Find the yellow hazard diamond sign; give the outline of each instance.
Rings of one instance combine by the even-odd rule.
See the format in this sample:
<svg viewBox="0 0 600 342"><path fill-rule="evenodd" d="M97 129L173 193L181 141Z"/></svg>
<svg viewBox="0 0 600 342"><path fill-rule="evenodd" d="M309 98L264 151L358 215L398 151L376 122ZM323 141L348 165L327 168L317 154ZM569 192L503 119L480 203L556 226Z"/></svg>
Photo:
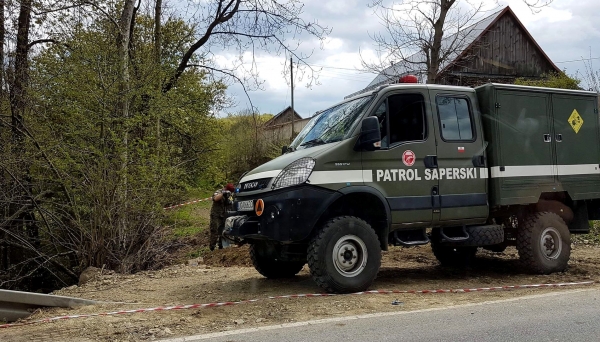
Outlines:
<svg viewBox="0 0 600 342"><path fill-rule="evenodd" d="M571 126L577 135L583 124L583 120L579 113L578 113L576 109L575 109L570 116L568 120Z"/></svg>

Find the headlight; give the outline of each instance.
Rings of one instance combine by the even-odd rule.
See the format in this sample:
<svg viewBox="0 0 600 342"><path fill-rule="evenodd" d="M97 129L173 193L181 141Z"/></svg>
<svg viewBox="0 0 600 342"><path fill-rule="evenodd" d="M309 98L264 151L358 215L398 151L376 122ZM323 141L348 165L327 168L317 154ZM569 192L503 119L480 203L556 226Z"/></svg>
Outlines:
<svg viewBox="0 0 600 342"><path fill-rule="evenodd" d="M306 182L310 175L315 165L315 160L307 157L299 159L293 162L283 169L275 179L272 186L273 190L286 187L297 185Z"/></svg>

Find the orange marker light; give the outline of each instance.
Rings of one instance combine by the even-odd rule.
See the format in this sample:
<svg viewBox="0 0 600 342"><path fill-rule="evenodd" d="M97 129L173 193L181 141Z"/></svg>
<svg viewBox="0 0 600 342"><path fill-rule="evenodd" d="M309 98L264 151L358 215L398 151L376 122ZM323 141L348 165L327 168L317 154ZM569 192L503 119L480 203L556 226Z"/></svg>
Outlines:
<svg viewBox="0 0 600 342"><path fill-rule="evenodd" d="M263 214L264 210L264 202L262 199L258 199L255 204L255 212L257 216L261 216Z"/></svg>

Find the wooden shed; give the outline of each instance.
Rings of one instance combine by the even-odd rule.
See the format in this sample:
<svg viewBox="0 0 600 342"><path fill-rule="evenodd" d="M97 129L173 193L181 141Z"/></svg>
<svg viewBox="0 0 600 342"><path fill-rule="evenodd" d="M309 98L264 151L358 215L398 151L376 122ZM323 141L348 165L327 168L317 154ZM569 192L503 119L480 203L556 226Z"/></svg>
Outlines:
<svg viewBox="0 0 600 342"><path fill-rule="evenodd" d="M438 74L436 83L453 85L478 86L489 82L504 83L514 83L515 79L520 77L529 78L538 78L545 74L552 72L562 72L550 59L510 8L506 7L501 11L481 21L475 26L486 28L473 30L477 36L453 61L444 66Z"/></svg>
<svg viewBox="0 0 600 342"><path fill-rule="evenodd" d="M464 29L443 39L442 45L461 40L461 48L451 53L449 58L441 66L435 83L439 84L469 86L474 87L490 82L501 83L514 83L516 78L539 78L544 74L561 71L549 58L515 14L509 6ZM376 88L381 85L395 82L402 76L408 74L415 74L424 82L426 71L418 69L424 62L426 57L420 52L407 58L407 63L398 62L385 69L364 89L348 96L353 96Z"/></svg>

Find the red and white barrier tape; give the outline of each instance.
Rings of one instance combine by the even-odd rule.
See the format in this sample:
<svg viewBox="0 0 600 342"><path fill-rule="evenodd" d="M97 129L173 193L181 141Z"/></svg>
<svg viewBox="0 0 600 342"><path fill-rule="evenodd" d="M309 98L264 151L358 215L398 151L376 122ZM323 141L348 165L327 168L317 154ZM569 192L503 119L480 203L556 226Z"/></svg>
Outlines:
<svg viewBox="0 0 600 342"><path fill-rule="evenodd" d="M149 312L191 309L209 308L213 307L228 306L258 302L262 299L247 300L228 302L221 302L201 304L196 304L172 306L138 309L88 314L59 316L23 322L6 324L0 325L0 329L21 326L78 318L85 318ZM421 294L444 293L462 293L509 290L516 289L549 288L572 286L592 285L594 281L587 281L585 282L574 282L550 284L543 284L521 285L475 288L453 289L423 290L377 290L365 291L349 294L347 295L384 294ZM320 293L322 294L298 294L266 297L262 300L269 300L292 298L341 296L336 294Z"/></svg>
<svg viewBox="0 0 600 342"><path fill-rule="evenodd" d="M164 210L168 210L184 206L201 202L210 200L213 197L207 197L209 198L200 199L187 202L171 206L163 208Z"/></svg>

